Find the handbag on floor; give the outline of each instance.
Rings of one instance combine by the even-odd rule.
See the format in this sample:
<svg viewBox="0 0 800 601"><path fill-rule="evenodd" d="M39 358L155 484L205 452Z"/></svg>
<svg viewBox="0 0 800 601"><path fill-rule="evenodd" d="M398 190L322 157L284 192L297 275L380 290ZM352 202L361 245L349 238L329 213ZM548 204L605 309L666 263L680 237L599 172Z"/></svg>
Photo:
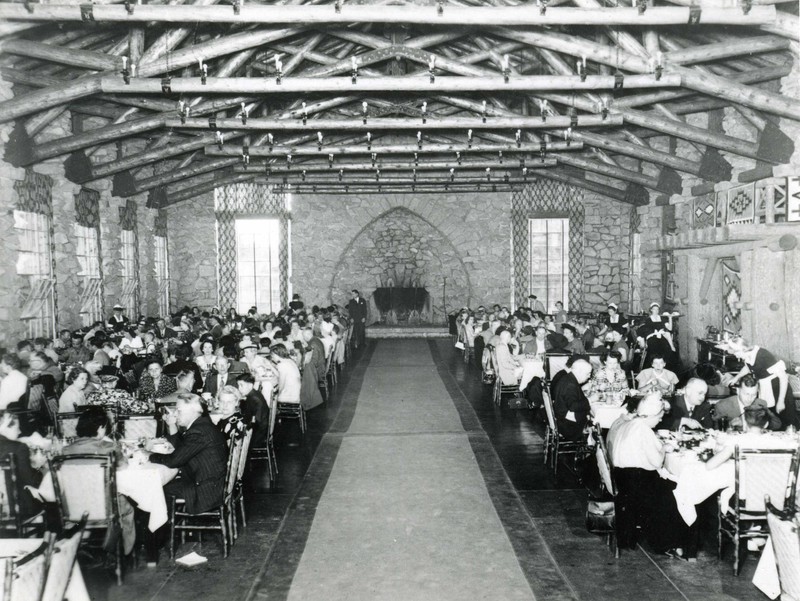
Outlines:
<svg viewBox="0 0 800 601"><path fill-rule="evenodd" d="M464 350L465 347L464 342L459 340L454 344L455 348L460 350Z"/></svg>
<svg viewBox="0 0 800 601"><path fill-rule="evenodd" d="M528 400L523 396L508 397L508 409L528 409L529 407Z"/></svg>
<svg viewBox="0 0 800 601"><path fill-rule="evenodd" d="M615 531L615 507L613 501L602 501L589 498L588 503L586 517L586 527L588 532L602 534Z"/></svg>

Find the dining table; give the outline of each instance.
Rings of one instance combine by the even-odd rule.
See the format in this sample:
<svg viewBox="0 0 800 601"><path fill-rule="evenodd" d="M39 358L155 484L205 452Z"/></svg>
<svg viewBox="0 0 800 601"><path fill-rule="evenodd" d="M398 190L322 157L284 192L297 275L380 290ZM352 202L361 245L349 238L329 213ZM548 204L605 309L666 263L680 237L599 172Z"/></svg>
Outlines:
<svg viewBox="0 0 800 601"><path fill-rule="evenodd" d="M624 402L615 401L610 402L602 401L590 402L591 413L594 420L601 428L605 430L609 429L614 422L620 417L628 412Z"/></svg>
<svg viewBox="0 0 800 601"><path fill-rule="evenodd" d="M518 360L522 369L522 373L519 386L519 391L524 391L533 379L538 377L544 381L545 375L544 362L541 355L519 355Z"/></svg>
<svg viewBox="0 0 800 601"><path fill-rule="evenodd" d="M17 561L23 558L38 549L43 543L43 538L0 538L0 558L9 559ZM90 601L90 599L80 567L76 560L73 566L65 596L65 601Z"/></svg>

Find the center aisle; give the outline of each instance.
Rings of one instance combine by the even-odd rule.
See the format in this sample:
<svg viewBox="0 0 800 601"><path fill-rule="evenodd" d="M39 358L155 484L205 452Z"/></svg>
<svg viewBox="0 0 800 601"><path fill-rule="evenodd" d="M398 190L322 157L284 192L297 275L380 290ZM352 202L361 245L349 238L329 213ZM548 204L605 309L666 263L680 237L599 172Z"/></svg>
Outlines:
<svg viewBox="0 0 800 601"><path fill-rule="evenodd" d="M378 342L363 381L352 423L343 441L322 497L289 594L289 600L454 599L534 599L492 503L457 412L433 364L428 345L423 341Z"/></svg>

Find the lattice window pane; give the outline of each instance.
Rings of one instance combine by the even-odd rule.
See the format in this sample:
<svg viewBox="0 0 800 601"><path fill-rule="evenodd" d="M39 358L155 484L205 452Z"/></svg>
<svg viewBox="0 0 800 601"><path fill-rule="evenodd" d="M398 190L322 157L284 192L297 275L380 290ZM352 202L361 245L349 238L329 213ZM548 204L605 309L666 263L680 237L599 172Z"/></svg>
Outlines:
<svg viewBox="0 0 800 601"><path fill-rule="evenodd" d="M237 290L237 308L240 313L246 313L250 306L256 305L260 312L277 312L281 307L280 280L281 273L279 255L280 229L279 218L244 218L235 220L238 283Z"/></svg>
<svg viewBox="0 0 800 601"><path fill-rule="evenodd" d="M158 286L158 299L159 315L165 317L169 316L169 270L168 261L167 238L164 236L154 236L155 250L155 259L154 264L156 281Z"/></svg>
<svg viewBox="0 0 800 601"><path fill-rule="evenodd" d="M121 303L125 306L130 319L133 320L138 317L138 304L137 300L138 282L138 278L136 262L136 234L134 230L122 230L121 241L121 267L123 282L123 291Z"/></svg>
<svg viewBox="0 0 800 601"><path fill-rule="evenodd" d="M51 260L50 217L44 214L15 210L14 215L15 228L19 239L19 252L16 265L18 274L28 276L30 289L22 304L20 318L28 322L28 336L53 336L55 332L55 309L54 286Z"/></svg>
<svg viewBox="0 0 800 601"><path fill-rule="evenodd" d="M556 302L561 301L568 309L569 261L568 257L569 241L569 218L553 218L551 219L529 219L529 294L535 294L548 310L552 310Z"/></svg>

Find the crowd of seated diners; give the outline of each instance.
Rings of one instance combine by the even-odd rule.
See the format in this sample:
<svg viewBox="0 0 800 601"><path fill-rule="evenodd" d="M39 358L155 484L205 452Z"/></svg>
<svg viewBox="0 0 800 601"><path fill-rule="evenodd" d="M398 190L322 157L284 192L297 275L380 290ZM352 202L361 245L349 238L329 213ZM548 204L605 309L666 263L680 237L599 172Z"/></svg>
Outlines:
<svg viewBox="0 0 800 601"><path fill-rule="evenodd" d="M732 372L707 364L686 368L681 364L673 335L677 313L662 312L658 302L651 303L646 314L626 317L613 302L602 315L567 313L560 301L548 312L533 294L525 305L515 310L500 305L465 307L449 316L456 347L487 385L492 384L495 402L509 399L509 407L539 409L548 426L544 442L545 460L556 470L561 456L575 460L568 464L593 493L614 501L618 549L635 548L639 541L646 541L650 550L693 562L698 552L698 530L695 506L718 493L726 503L731 491L742 485L737 477L741 456L767 448L776 450L773 502L782 507L784 490L796 490L800 465L800 440L797 436L800 393L791 367L768 351L733 334L718 342L718 348L738 360L741 369ZM767 533L764 523L763 492L752 483L750 495L761 496L761 513L749 523L762 538L757 545L753 533L733 532L729 537L737 542L747 537L752 549L761 549ZM601 439L607 470L600 469L595 453ZM784 508L800 521L794 494ZM739 511L737 496L730 509L724 507L717 518L726 524L726 511ZM604 482L599 473L605 471L608 475ZM729 536L723 527L722 542Z"/></svg>
<svg viewBox="0 0 800 601"><path fill-rule="evenodd" d="M186 307L170 317L144 317L129 321L122 306L116 305L109 319L78 330L61 329L56 340L43 337L20 341L12 349L0 349L0 482L0 539L61 530L72 521L63 516L67 483L50 472L51 466L77 454L111 455L118 471L132 464L150 466L163 487L162 507L170 506L170 520L174 511L173 499L190 514L203 514L228 503L236 515L226 478L241 478L243 470L235 467L254 452L266 450L271 478L278 471L272 440L275 424L301 416L304 433L305 412L323 403L330 389L331 373L342 368L349 354L351 326L347 311L337 306L306 308L297 294L290 305L276 314L261 315L254 306L244 316L231 309L225 312ZM141 510L149 501L124 492L123 479L118 477L118 501L112 509L122 535L122 556L132 553L136 537L133 506ZM146 536L148 560L156 558L158 545L164 543L164 527ZM12 495L5 489L12 469L16 485ZM222 542L234 540L230 532L224 532ZM37 525L29 529L20 527L28 521ZM242 491L238 480L233 491Z"/></svg>

